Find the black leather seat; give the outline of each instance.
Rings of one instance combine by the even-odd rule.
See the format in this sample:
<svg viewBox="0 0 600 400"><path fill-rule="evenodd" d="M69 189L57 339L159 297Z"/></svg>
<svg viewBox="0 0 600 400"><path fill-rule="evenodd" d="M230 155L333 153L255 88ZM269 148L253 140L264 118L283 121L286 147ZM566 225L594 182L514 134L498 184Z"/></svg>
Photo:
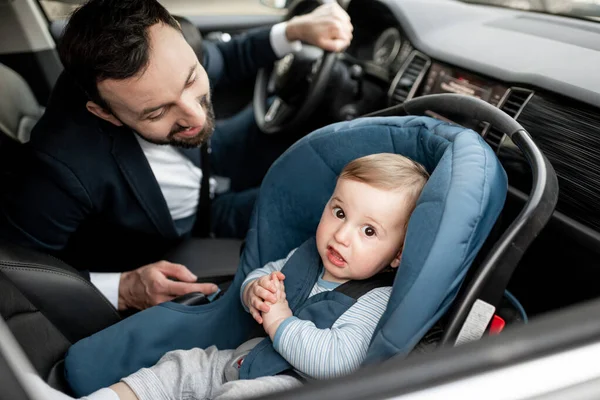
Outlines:
<svg viewBox="0 0 600 400"><path fill-rule="evenodd" d="M13 283L20 293L56 327L66 339L72 343L120 320L120 315L105 297L88 281L81 276L76 270L54 257L29 249L6 244L0 246L0 272ZM3 298L0 302L5 303Z"/></svg>
<svg viewBox="0 0 600 400"><path fill-rule="evenodd" d="M64 354L72 343L60 332L41 310L31 303L21 292L4 274L0 272L0 314L32 364L38 374L53 387L69 394L69 388L65 381L62 367Z"/></svg>
<svg viewBox="0 0 600 400"><path fill-rule="evenodd" d="M32 377L25 375L32 372L33 367L22 350L19 345L15 343L14 337L4 322L0 318L0 399L21 400L38 400L31 397L31 388L27 379ZM1 279L0 280L0 288L4 289Z"/></svg>
<svg viewBox="0 0 600 400"><path fill-rule="evenodd" d="M53 387L64 392L68 392L62 371L62 361L64 354L71 344L121 320L123 317L90 282L84 279L76 270L54 257L32 250L8 244L0 244L0 313L35 367L39 375ZM236 270L239 257L240 240L200 239L182 243L180 247L173 250L169 259L175 262L186 263L201 281L215 282L225 288L223 282L231 279ZM191 304L207 301L203 295L193 294L174 300Z"/></svg>

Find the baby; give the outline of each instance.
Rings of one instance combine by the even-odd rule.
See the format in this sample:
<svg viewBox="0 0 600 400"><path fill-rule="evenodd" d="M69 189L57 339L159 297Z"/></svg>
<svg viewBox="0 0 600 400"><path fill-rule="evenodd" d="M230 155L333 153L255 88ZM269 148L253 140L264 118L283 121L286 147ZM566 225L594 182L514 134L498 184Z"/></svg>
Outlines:
<svg viewBox="0 0 600 400"><path fill-rule="evenodd" d="M249 274L242 286L240 294L244 307L263 328L270 338L274 349L292 367L284 373L252 379L239 379L239 371L257 340L249 341L235 350L219 350L214 347L169 352L153 367L140 370L107 389L103 389L90 395L88 399L173 399L186 398L213 399L238 398L262 395L298 386L306 379L322 379L344 375L355 371L365 358L370 341L380 318L385 310L392 290L392 286L380 286L369 290L356 299L324 328L322 318L317 328L315 312L304 318L295 317L286 299L285 277L281 270L291 260L298 249L294 249L283 259L271 262ZM325 292L336 291L348 282L366 280L385 270L399 267L408 222L417 200L429 176L423 166L400 155L381 153L358 158L345 166L338 179L335 189L322 214L316 233L316 250L321 261L319 277L308 295L308 299Z"/></svg>

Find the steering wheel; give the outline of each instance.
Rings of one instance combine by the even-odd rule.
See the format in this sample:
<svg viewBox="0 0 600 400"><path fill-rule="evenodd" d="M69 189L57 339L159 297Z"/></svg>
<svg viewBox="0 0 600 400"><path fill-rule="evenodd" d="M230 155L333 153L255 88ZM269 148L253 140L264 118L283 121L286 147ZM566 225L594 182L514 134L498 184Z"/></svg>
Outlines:
<svg viewBox="0 0 600 400"><path fill-rule="evenodd" d="M297 129L314 111L322 99L337 57L338 53L327 52L315 46L303 44L301 51L286 56L274 63L273 67L260 69L257 74L254 90L253 106L256 123L263 133L274 134L283 131L291 131ZM298 2L291 7L286 19L290 19L294 16L310 12L324 1Z"/></svg>

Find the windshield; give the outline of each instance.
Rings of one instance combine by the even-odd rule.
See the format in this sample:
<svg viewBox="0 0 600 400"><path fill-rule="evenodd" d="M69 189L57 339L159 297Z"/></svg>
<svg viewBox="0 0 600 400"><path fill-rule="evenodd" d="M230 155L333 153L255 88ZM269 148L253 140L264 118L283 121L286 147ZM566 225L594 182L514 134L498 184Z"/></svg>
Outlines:
<svg viewBox="0 0 600 400"><path fill-rule="evenodd" d="M510 8L534 11L595 20L600 22L600 0L461 0L464 2L480 4L486 4Z"/></svg>

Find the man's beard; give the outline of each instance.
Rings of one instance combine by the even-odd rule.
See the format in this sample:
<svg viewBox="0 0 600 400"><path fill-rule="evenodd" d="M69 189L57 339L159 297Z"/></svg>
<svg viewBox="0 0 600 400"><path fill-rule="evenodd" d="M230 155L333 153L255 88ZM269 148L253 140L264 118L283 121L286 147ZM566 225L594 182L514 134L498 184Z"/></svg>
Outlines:
<svg viewBox="0 0 600 400"><path fill-rule="evenodd" d="M200 132L196 136L183 139L177 137L176 135L181 132L191 127L185 127L177 124L168 135L166 139L158 139L150 138L138 132L136 132L141 138L151 143L159 145L171 145L182 148L197 148L209 139L214 130L215 124L214 110L211 102L210 102L205 95L199 102L206 114L205 124Z"/></svg>

